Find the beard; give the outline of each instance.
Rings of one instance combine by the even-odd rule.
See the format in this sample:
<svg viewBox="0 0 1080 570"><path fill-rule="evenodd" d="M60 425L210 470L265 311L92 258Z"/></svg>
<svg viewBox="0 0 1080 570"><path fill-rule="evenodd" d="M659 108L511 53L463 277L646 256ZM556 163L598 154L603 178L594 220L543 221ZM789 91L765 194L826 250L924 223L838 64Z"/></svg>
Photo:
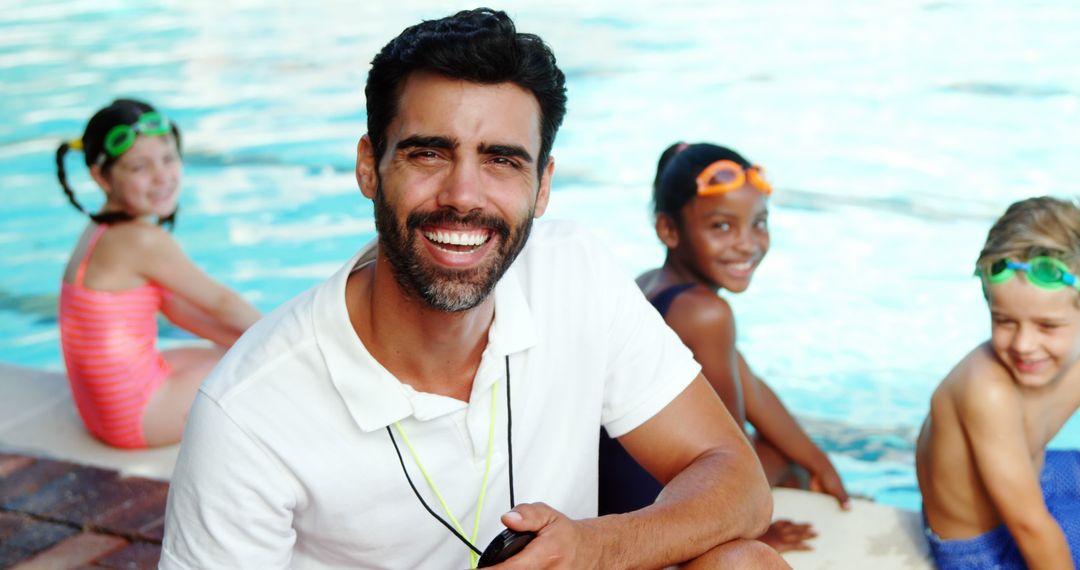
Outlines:
<svg viewBox="0 0 1080 570"><path fill-rule="evenodd" d="M426 212L414 212L407 217L403 228L391 207L385 200L380 181L374 201L375 223L380 246L389 263L396 281L406 293L420 299L432 308L447 312L459 312L472 309L484 301L523 248L531 231L534 208L530 208L527 216L513 227L501 218L474 212L463 215L449 209ZM498 238L494 256L475 267L464 269L448 269L424 261L418 239L422 239L421 226L446 224L464 228L482 228L490 230L492 239Z"/></svg>

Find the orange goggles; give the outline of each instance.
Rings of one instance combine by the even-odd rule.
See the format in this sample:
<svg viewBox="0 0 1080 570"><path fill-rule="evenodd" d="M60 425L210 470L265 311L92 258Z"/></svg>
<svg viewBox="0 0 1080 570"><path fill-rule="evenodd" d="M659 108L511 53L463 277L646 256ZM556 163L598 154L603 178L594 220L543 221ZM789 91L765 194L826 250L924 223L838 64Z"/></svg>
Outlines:
<svg viewBox="0 0 1080 570"><path fill-rule="evenodd" d="M705 196L718 195L738 189L747 183L760 192L767 195L772 194L772 186L765 180L761 166L754 165L744 169L740 164L730 160L719 160L706 167L696 178L697 196Z"/></svg>

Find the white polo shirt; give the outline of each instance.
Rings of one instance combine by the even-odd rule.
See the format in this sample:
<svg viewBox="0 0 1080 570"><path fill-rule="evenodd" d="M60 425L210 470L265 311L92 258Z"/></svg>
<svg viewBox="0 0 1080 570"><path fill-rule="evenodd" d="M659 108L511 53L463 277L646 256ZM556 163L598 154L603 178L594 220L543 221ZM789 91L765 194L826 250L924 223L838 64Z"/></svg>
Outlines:
<svg viewBox="0 0 1080 570"><path fill-rule="evenodd" d="M498 518L509 509L505 357L509 354L515 499L519 502L545 502L573 519L596 517L598 432L601 425L617 438L662 410L701 370L691 355L596 238L568 222L537 222L524 250L494 289L495 315L468 402L417 391L397 380L369 354L349 323L345 302L345 285L362 252L328 280L271 313L248 331L203 384L192 408L169 493L161 568L468 568L470 551L422 507L405 477L386 428L399 421L427 471L469 535L486 460L493 384L497 384L494 452L476 544L481 551L504 527ZM395 430L410 477L429 506L445 519L442 507Z"/></svg>

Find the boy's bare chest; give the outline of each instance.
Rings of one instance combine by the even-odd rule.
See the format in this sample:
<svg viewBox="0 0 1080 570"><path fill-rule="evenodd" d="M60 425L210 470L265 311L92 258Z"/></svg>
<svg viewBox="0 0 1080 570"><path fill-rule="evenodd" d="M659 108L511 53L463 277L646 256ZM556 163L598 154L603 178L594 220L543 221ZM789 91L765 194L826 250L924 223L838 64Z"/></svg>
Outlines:
<svg viewBox="0 0 1080 570"><path fill-rule="evenodd" d="M1040 455L1047 444L1060 430L1080 405L1080 391L1055 390L1056 391L1025 399L1024 408L1024 419L1026 438L1030 449Z"/></svg>

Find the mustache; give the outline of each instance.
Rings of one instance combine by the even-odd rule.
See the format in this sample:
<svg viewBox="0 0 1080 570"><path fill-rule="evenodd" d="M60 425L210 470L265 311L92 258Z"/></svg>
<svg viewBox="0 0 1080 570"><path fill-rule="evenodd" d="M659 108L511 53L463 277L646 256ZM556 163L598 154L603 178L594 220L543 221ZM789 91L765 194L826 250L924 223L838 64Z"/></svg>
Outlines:
<svg viewBox="0 0 1080 570"><path fill-rule="evenodd" d="M442 209L429 212L415 212L409 215L406 220L406 228L410 233L426 225L443 225L487 229L498 235L504 240L508 239L511 230L508 224L500 218L475 211L464 214L459 213L449 209Z"/></svg>

